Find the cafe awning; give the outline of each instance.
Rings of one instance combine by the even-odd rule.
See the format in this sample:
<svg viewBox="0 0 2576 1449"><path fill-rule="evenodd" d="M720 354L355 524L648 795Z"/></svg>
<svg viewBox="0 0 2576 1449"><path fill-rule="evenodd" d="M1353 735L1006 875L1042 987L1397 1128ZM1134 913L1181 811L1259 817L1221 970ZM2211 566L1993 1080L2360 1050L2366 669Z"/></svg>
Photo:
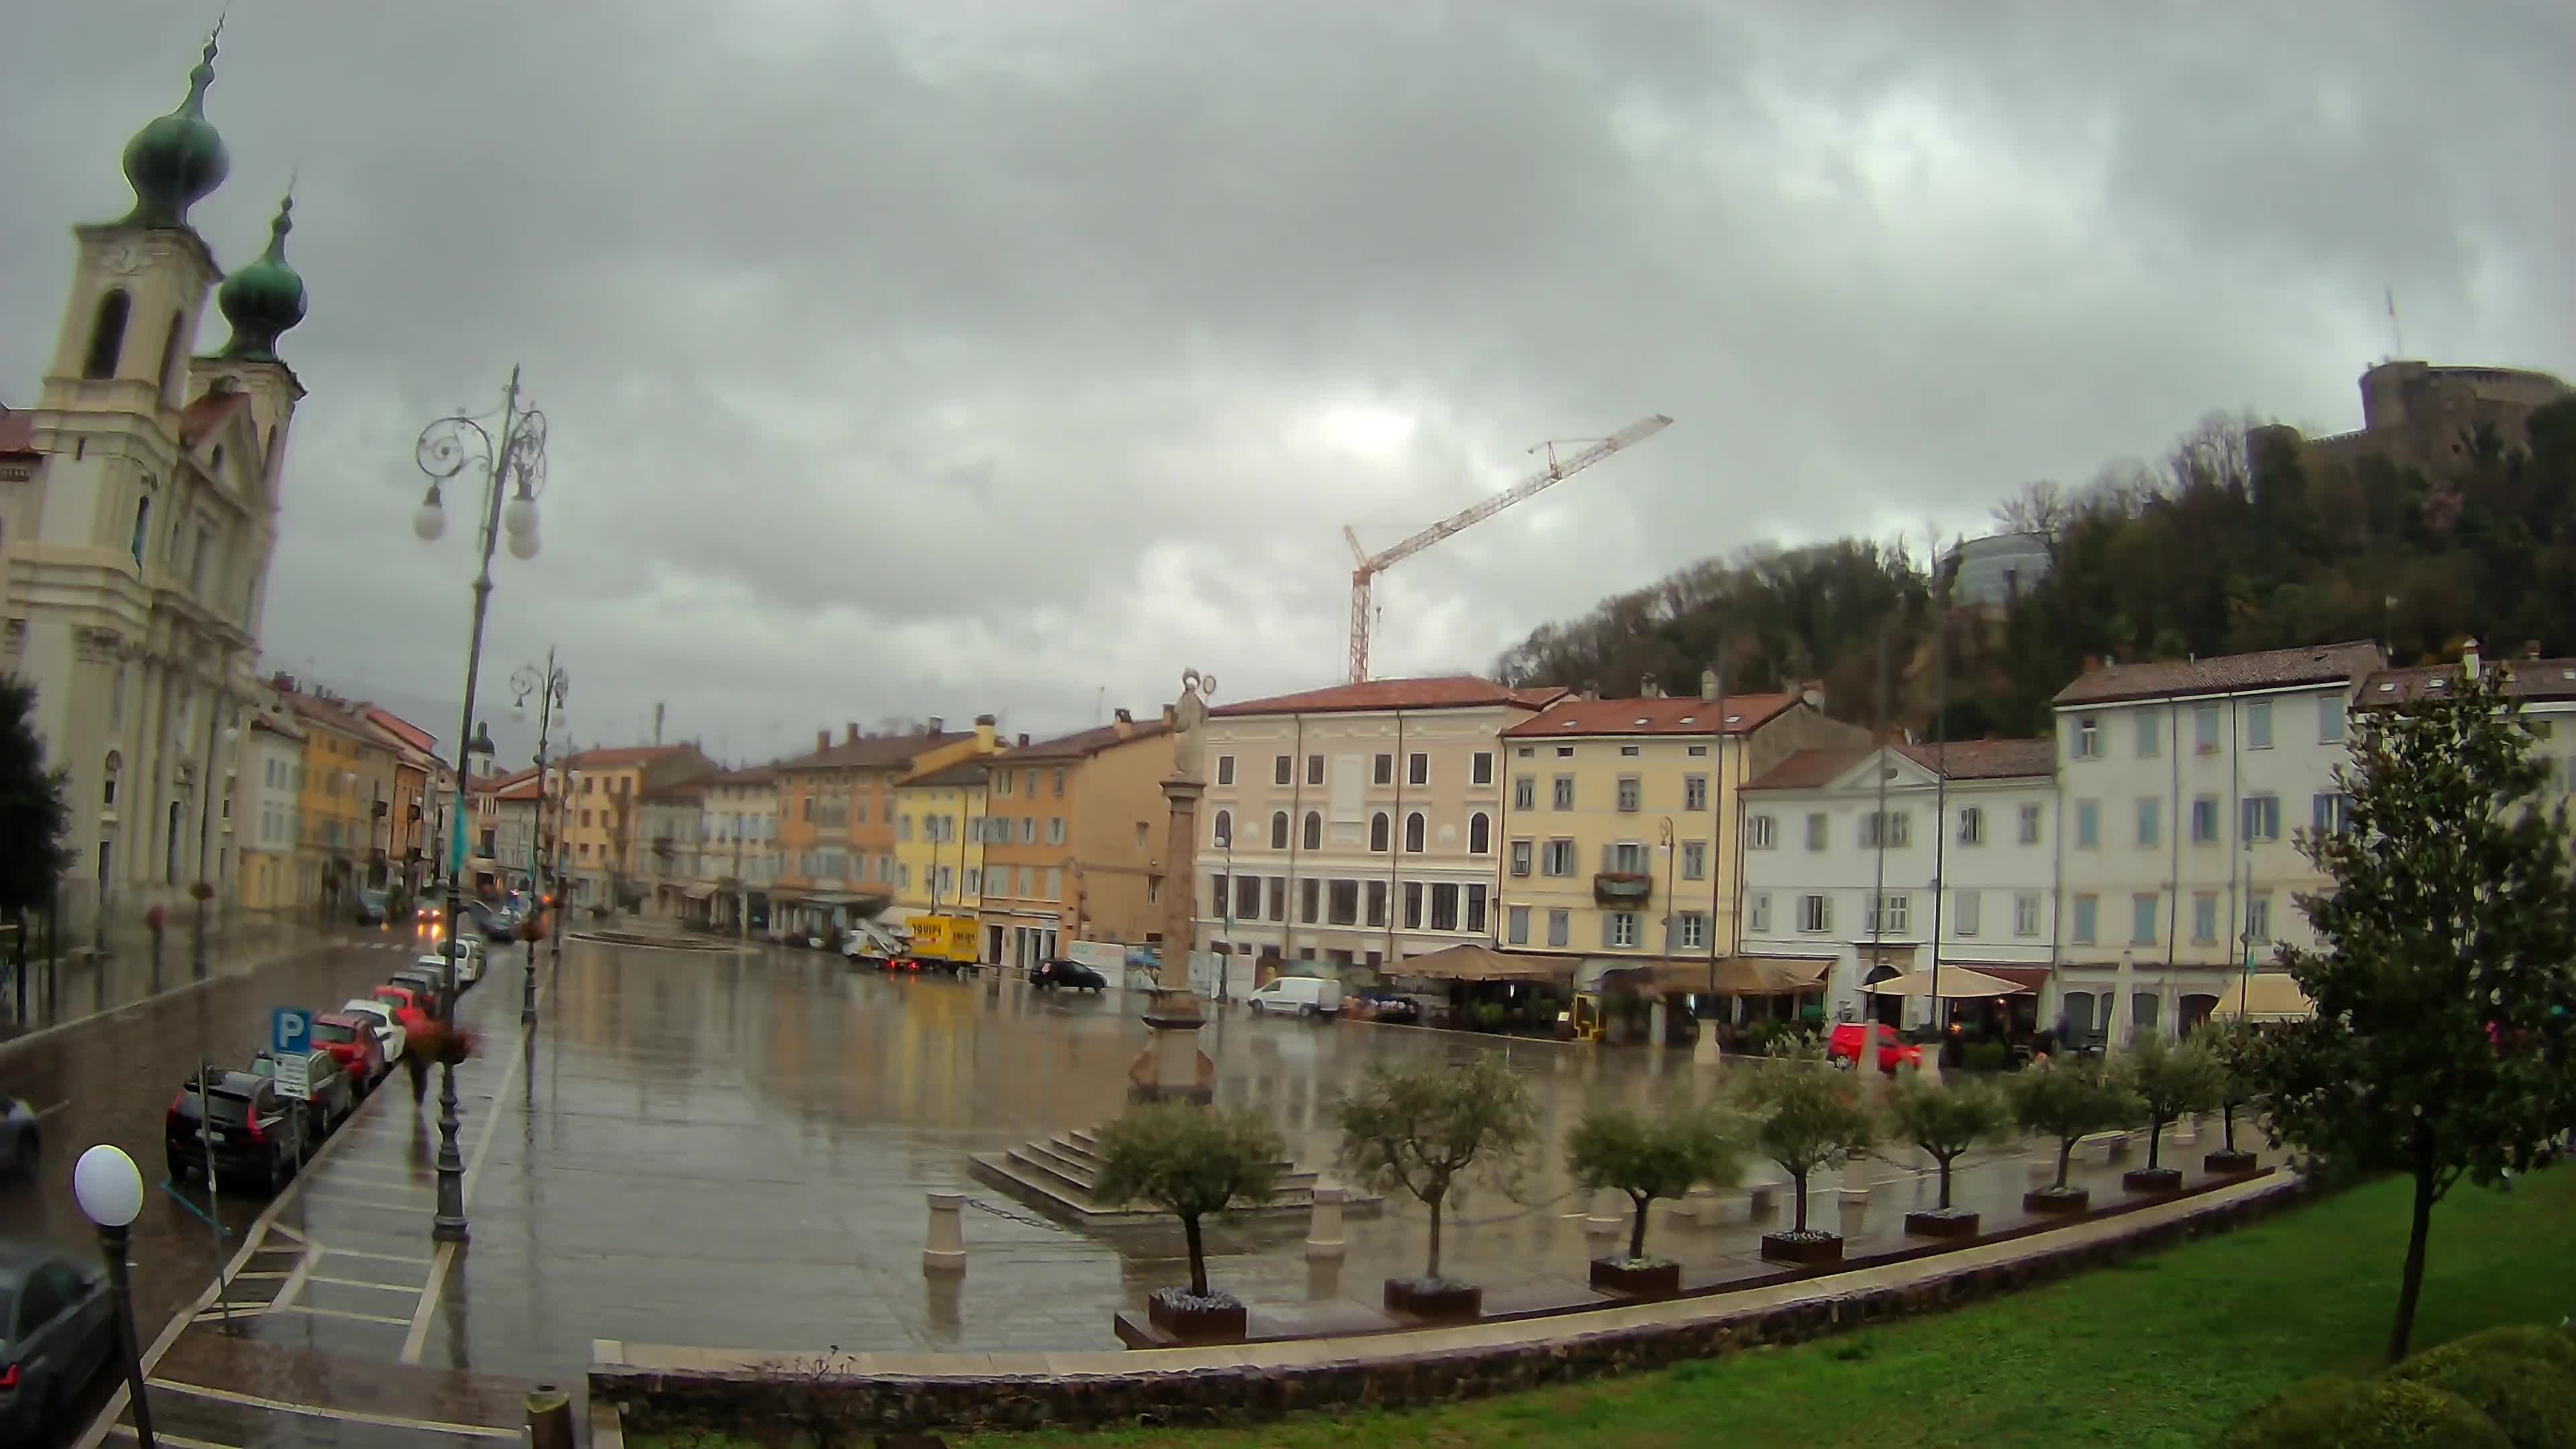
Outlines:
<svg viewBox="0 0 2576 1449"><path fill-rule="evenodd" d="M1709 960L1636 960L1593 958L1586 961L1580 979L1588 990L1609 987L1658 994L1775 995L1819 991L1833 963L1830 958L1739 956L1718 959L1712 969Z"/></svg>
<svg viewBox="0 0 2576 1449"><path fill-rule="evenodd" d="M2009 996L2030 991L2030 987L1969 968L1952 966L1940 969L1937 987L1939 996L1944 999ZM1929 970L1917 970L1870 984L1864 989L1875 994L1914 997L1930 997L1935 990L1934 973Z"/></svg>
<svg viewBox="0 0 2576 1449"><path fill-rule="evenodd" d="M2263 971L2254 973L2223 993L2213 1011L2213 1017L2243 1016L2252 1021L2281 1021L2303 1019L2314 1015L2314 1004L2286 972Z"/></svg>
<svg viewBox="0 0 2576 1449"><path fill-rule="evenodd" d="M1576 963L1568 958L1503 952L1475 944L1464 944L1391 962L1383 969L1388 976L1442 980L1571 983Z"/></svg>
<svg viewBox="0 0 2576 1449"><path fill-rule="evenodd" d="M708 900L715 894L717 887L711 884L693 884L683 889L683 895L689 900Z"/></svg>

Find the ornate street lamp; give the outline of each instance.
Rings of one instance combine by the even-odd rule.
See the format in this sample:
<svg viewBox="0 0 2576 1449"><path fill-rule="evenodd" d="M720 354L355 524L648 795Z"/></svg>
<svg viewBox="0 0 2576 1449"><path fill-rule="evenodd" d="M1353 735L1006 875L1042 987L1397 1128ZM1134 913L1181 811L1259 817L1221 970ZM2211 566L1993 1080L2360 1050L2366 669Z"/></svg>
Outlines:
<svg viewBox="0 0 2576 1449"><path fill-rule="evenodd" d="M454 1016L456 959L454 942L463 904L465 792L475 745L474 707L492 577L493 550L506 534L512 557L531 560L539 550L537 499L545 483L546 420L540 411L521 403L518 368L513 368L499 417L497 441L481 420L460 413L435 421L423 430L416 444L416 461L431 482L413 522L415 534L425 542L438 540L446 528L441 485L470 469L481 470L485 487L478 516L479 571L472 586L473 604L469 657L460 716L457 798L454 805L448 865L444 999ZM469 1235L463 1200L464 1165L457 1143L458 1121L453 1062L442 1063L434 1239L462 1243Z"/></svg>
<svg viewBox="0 0 2576 1449"><path fill-rule="evenodd" d="M513 673L511 683L518 711L523 712L530 695L539 697L540 733L535 755L537 798L530 843L531 853L530 892L539 910L545 901L542 844L545 800L547 793L545 768L549 731L553 712L568 701L568 674L558 665L555 651L551 647L542 673L533 665L524 665ZM533 1025L537 1018L535 978L537 949L535 932L524 932L525 958L521 1015L523 1025Z"/></svg>
<svg viewBox="0 0 2576 1449"><path fill-rule="evenodd" d="M152 1449L156 1442L149 1412L145 1381L132 1314L128 1269L130 1227L142 1207L143 1184L134 1161L119 1147L103 1144L91 1147L77 1160L73 1175L74 1194L81 1211L97 1226L114 1299L121 1366L127 1378L135 1436L142 1449Z"/></svg>

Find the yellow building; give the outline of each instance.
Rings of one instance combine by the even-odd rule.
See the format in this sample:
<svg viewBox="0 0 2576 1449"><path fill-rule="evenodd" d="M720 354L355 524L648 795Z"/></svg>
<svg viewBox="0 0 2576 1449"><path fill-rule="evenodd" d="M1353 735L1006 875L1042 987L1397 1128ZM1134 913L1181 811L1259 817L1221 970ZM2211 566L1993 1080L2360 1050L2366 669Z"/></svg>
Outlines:
<svg viewBox="0 0 2576 1449"><path fill-rule="evenodd" d="M1504 850L1497 942L1507 951L1709 962L1736 949L1737 792L1744 782L1801 748L1867 743L1866 731L1826 718L1815 697L1778 693L1717 698L1713 680L1697 698L1564 699L1500 731L1506 785L1499 828Z"/></svg>
<svg viewBox="0 0 2576 1449"><path fill-rule="evenodd" d="M648 788L716 773L719 767L690 744L596 748L572 755L555 768L569 771L569 798L565 806L562 841L569 854L570 898L574 905L641 909L639 882L646 845L642 828L643 794Z"/></svg>
<svg viewBox="0 0 2576 1449"><path fill-rule="evenodd" d="M968 758L912 774L898 781L893 790L895 879L893 908L885 915L896 922L923 911L976 915L980 908L989 763L983 758Z"/></svg>
<svg viewBox="0 0 2576 1449"><path fill-rule="evenodd" d="M298 691L281 693L303 732L302 787L296 798L299 821L298 894L331 916L345 914L359 890L377 884L370 876L372 804L391 788L392 755L376 732L337 700Z"/></svg>
<svg viewBox="0 0 2576 1449"><path fill-rule="evenodd" d="M971 731L947 731L941 718L933 717L922 732L892 736L862 736L855 721L845 724L845 738L836 745L827 731L818 732L815 752L772 764L775 796L775 832L770 846L778 864L768 902L772 929L790 935L834 935L855 918L863 918L891 905L898 893L895 787L902 781L968 759L992 754L998 747L995 715L978 715Z"/></svg>
<svg viewBox="0 0 2576 1449"><path fill-rule="evenodd" d="M248 911L282 912L315 904L304 892L300 803L303 788L306 733L291 711L275 701L263 701L253 707L242 742L236 778L247 786L235 790L237 819L230 823L240 859L234 882L238 904Z"/></svg>

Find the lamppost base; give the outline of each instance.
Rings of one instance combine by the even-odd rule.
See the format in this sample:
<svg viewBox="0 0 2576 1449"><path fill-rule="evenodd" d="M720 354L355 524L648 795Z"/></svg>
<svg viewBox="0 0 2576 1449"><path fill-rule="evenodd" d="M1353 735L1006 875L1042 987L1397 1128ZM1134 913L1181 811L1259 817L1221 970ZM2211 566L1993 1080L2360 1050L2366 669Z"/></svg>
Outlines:
<svg viewBox="0 0 2576 1449"><path fill-rule="evenodd" d="M438 1242L464 1244L469 1241L469 1224L462 1218L452 1219L441 1217L433 1219L433 1240Z"/></svg>
<svg viewBox="0 0 2576 1449"><path fill-rule="evenodd" d="M1156 989L1154 1007L1143 1019L1149 1030L1149 1039L1129 1068L1131 1102L1184 1101L1206 1104L1214 1099L1215 1066L1212 1058L1197 1048L1197 1035L1205 1020L1188 990Z"/></svg>

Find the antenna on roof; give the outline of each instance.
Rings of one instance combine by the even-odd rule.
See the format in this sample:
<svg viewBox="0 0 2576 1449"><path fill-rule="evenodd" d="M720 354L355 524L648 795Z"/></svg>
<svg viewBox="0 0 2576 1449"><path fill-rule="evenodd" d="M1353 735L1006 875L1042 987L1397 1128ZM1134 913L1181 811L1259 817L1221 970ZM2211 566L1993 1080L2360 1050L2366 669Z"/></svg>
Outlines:
<svg viewBox="0 0 2576 1449"><path fill-rule="evenodd" d="M2397 307L2394 300L2393 285L2385 290L2386 309L2392 332L2392 341L2396 351L2390 360L2402 359L2407 355L2403 341L2402 328Z"/></svg>

